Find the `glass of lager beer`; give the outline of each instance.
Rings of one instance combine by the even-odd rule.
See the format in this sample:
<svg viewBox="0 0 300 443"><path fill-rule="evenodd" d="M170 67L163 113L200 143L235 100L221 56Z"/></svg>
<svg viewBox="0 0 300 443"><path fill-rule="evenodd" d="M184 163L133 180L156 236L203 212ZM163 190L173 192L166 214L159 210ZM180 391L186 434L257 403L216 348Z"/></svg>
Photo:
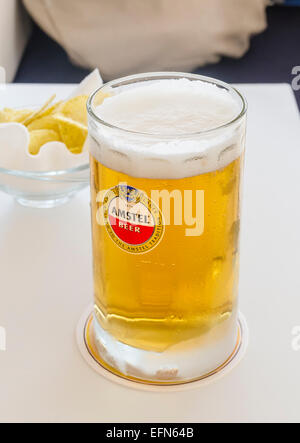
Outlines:
<svg viewBox="0 0 300 443"><path fill-rule="evenodd" d="M88 101L93 253L94 295L93 341L103 366L117 374L136 381L160 384L176 384L203 378L219 370L231 359L240 344L238 317L239 232L240 226L240 197L246 122L246 102L235 88L215 79L182 73L149 73L122 78L106 84L92 95Z"/></svg>

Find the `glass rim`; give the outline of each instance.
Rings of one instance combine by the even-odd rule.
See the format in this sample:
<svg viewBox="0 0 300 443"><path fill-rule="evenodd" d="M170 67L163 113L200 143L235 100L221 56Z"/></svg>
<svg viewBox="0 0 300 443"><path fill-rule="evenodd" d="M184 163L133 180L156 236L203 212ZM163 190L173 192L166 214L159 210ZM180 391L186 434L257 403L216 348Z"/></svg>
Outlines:
<svg viewBox="0 0 300 443"><path fill-rule="evenodd" d="M123 77L107 82L93 92L90 96L87 102L87 107L88 115L97 122L111 129L119 131L126 134L146 137L150 138L175 139L173 138L180 139L188 138L192 136L202 136L207 134L211 134L230 127L241 120L247 114L248 105L245 97L237 88L227 83L212 77L204 76L197 74L192 74L188 73L167 71L168 72L153 72L137 74ZM242 107L238 115L228 122L210 129L180 134L152 134L148 132L143 132L126 129L110 123L100 118L94 110L93 102L98 93L105 89L113 86L117 84L120 86L126 86L127 84L134 83L134 80L139 80L144 79L145 81L150 80L176 79L185 78L192 80L199 80L208 83L213 84L237 95L241 102Z"/></svg>

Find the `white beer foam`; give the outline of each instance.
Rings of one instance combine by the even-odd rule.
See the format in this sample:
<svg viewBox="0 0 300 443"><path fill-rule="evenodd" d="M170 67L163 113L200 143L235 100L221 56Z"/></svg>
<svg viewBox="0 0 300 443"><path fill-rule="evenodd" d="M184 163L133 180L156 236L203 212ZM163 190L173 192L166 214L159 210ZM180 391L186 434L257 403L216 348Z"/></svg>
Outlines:
<svg viewBox="0 0 300 443"><path fill-rule="evenodd" d="M242 109L242 100L235 98L226 90L209 83L184 79L171 80L167 79L141 83L137 86L121 87L113 96L106 99L96 110L97 116L107 123L121 129L116 129L101 125L90 124L90 152L97 160L108 167L135 177L175 179L192 176L220 169L236 159L242 153L244 142L245 119L239 119L226 128L222 127L237 118Z"/></svg>

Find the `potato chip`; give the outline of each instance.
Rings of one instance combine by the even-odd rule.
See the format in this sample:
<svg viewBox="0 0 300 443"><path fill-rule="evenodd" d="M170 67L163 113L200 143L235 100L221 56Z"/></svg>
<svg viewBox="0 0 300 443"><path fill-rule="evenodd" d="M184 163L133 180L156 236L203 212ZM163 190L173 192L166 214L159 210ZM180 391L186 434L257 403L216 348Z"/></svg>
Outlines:
<svg viewBox="0 0 300 443"><path fill-rule="evenodd" d="M60 114L56 114L54 117L58 123L59 127L59 132L62 140L66 145L71 152L75 153L81 153L88 133L88 130L86 126L79 123L75 121Z"/></svg>
<svg viewBox="0 0 300 443"><path fill-rule="evenodd" d="M28 126L30 123L36 119L47 110L48 106L52 103L56 96L55 93L41 108L33 112L32 113L31 115L22 121L21 122L24 126Z"/></svg>
<svg viewBox="0 0 300 443"><path fill-rule="evenodd" d="M16 111L15 109L9 108L8 109L7 107L3 109L3 112L11 119ZM33 112L31 111L30 111L28 112Z"/></svg>
<svg viewBox="0 0 300 443"><path fill-rule="evenodd" d="M0 123L17 122L19 123L32 114L32 111L27 109L21 110L17 110L8 108L4 108L0 113Z"/></svg>
<svg viewBox="0 0 300 443"><path fill-rule="evenodd" d="M54 118L53 114L57 111L62 102L60 101L47 109L43 112L38 115L32 122L27 125L28 130L49 129L59 132L59 130L57 122Z"/></svg>
<svg viewBox="0 0 300 443"><path fill-rule="evenodd" d="M73 147L75 148L70 148L69 151L73 154L81 154L82 152L82 147Z"/></svg>
<svg viewBox="0 0 300 443"><path fill-rule="evenodd" d="M57 132L59 132L58 122L57 121L53 115L49 115L47 116L41 117L31 122L27 127L29 131L37 130L42 129L48 129L53 130Z"/></svg>
<svg viewBox="0 0 300 443"><path fill-rule="evenodd" d="M57 112L59 108L63 102L61 101L59 101L45 110L45 111L40 113L37 117L37 119L40 119L47 116L52 115Z"/></svg>
<svg viewBox="0 0 300 443"><path fill-rule="evenodd" d="M37 130L34 130L30 132L29 154L33 155L37 155L39 152L41 147L46 143L56 141L61 141L59 133L55 131L46 129L41 129Z"/></svg>
<svg viewBox="0 0 300 443"><path fill-rule="evenodd" d="M58 111L59 115L63 115L65 117L81 124L87 126L87 115L86 104L89 96L78 96L71 99L64 103L60 106Z"/></svg>
<svg viewBox="0 0 300 443"><path fill-rule="evenodd" d="M4 110L1 110L0 113L0 123L7 123L11 121L10 119L11 115Z"/></svg>
<svg viewBox="0 0 300 443"><path fill-rule="evenodd" d="M12 117L12 121L20 123L25 119L29 117L32 113L32 111L24 109L25 110L16 110L13 115Z"/></svg>

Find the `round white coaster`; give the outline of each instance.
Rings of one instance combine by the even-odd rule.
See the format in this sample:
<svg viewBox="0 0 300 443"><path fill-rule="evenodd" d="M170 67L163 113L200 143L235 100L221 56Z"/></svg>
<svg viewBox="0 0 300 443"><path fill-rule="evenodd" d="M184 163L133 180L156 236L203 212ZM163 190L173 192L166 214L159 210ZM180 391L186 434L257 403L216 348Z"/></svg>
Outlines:
<svg viewBox="0 0 300 443"><path fill-rule="evenodd" d="M246 320L243 314L240 311L238 320L240 335L240 342L232 356L221 368L210 374L198 380L171 385L163 385L149 384L137 381L130 380L112 373L101 364L93 355L86 342L86 331L87 325L92 315L93 309L93 305L90 305L84 312L79 321L76 330L76 337L80 352L84 359L92 369L108 380L119 384L125 387L131 388L144 391L161 392L171 392L181 391L198 388L209 384L219 379L227 374L240 363L246 352L249 340L249 332Z"/></svg>

